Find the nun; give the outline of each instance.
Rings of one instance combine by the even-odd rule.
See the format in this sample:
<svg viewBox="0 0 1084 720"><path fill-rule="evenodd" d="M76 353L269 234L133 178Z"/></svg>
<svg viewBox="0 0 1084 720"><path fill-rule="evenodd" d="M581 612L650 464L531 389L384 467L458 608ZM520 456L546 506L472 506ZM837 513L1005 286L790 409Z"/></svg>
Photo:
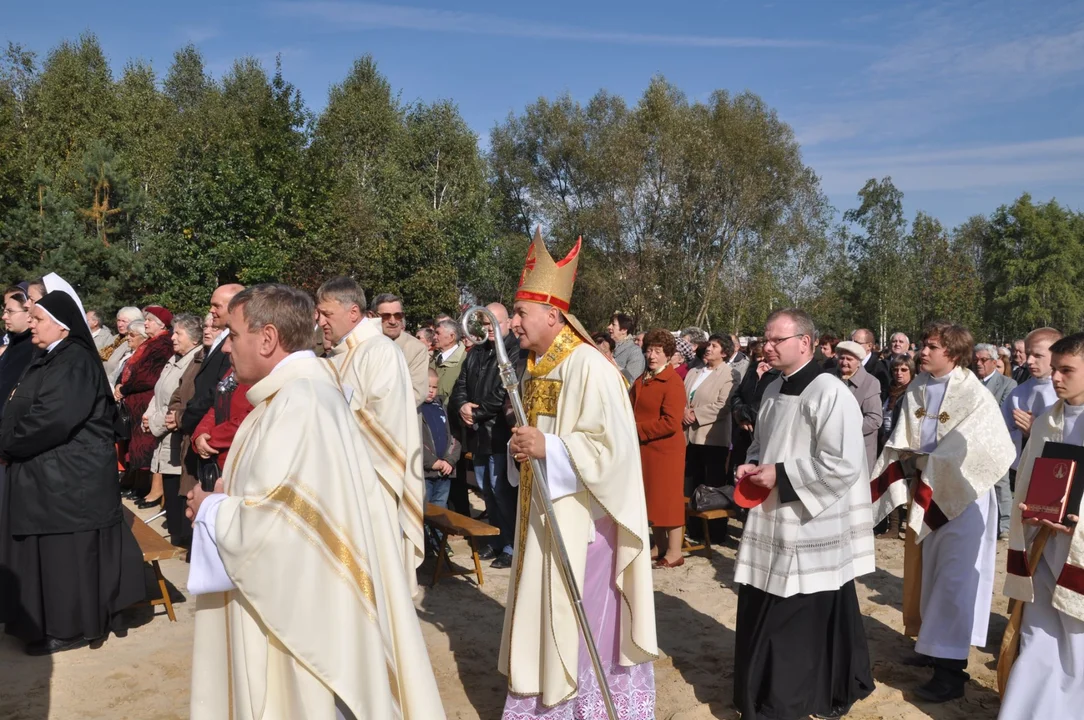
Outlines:
<svg viewBox="0 0 1084 720"><path fill-rule="evenodd" d="M0 426L0 461L6 465L10 496L9 534L11 541L10 569L17 587L15 615L5 629L26 643L28 655L46 655L87 645L116 628L121 610L146 598L142 557L131 531L122 518L114 446L116 408L100 358L74 294L66 289L48 292L30 308L31 341L39 350L5 405Z"/></svg>

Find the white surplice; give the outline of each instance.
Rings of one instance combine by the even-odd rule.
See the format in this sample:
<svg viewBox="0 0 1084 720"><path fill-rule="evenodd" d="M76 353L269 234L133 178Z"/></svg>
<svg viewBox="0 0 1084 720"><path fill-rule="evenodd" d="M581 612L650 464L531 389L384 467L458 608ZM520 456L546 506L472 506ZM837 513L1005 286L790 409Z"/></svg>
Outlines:
<svg viewBox="0 0 1084 720"><path fill-rule="evenodd" d="M334 718L440 720L444 715L402 564L401 551L386 510L385 494L362 443L355 440L359 430L329 362L309 356L293 357L251 388L246 396L255 408L238 429L224 475L225 494L210 495L201 508L194 531L190 588L197 596L191 710L193 720L330 720Z"/></svg>
<svg viewBox="0 0 1084 720"><path fill-rule="evenodd" d="M1078 523L1071 534L1054 533L1049 537L1032 578L1019 574L1038 532L1037 528L1024 526L1018 504L1025 501L1035 458L1041 456L1047 441L1084 445L1084 406L1070 406L1059 400L1053 407L1033 422L1031 437L1025 448L1020 462L1010 530L1009 571L1006 577L1005 594L1025 603L1021 620L1019 651L1009 677L999 717L1003 720L1039 720L1080 717L1084 704L1084 588L1080 579L1084 576L1084 523ZM1083 508L1067 509L1069 514L1082 514Z"/></svg>
<svg viewBox="0 0 1084 720"><path fill-rule="evenodd" d="M337 371L350 405L362 429L372 461L386 493L386 504L391 517L397 523L403 568L413 593L417 593L416 569L424 560L424 488L419 416L410 374L404 354L396 344L384 335L378 321L366 319L361 322L334 347L329 358Z"/></svg>

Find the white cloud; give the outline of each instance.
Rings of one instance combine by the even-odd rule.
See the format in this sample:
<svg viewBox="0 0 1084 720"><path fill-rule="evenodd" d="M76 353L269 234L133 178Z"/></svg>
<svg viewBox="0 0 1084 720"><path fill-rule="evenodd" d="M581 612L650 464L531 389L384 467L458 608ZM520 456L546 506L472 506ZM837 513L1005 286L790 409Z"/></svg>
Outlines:
<svg viewBox="0 0 1084 720"><path fill-rule="evenodd" d="M273 2L270 6L273 13L285 17L309 19L328 23L337 29L390 29L560 40L642 46L669 46L680 47L806 49L844 46L826 41L741 36L681 35L594 30L580 27L532 22L492 15L414 7L407 7L370 3L328 2Z"/></svg>
<svg viewBox="0 0 1084 720"><path fill-rule="evenodd" d="M219 27L211 25L205 25L201 26L181 26L180 32L187 42L190 42L196 45L219 36L222 33Z"/></svg>
<svg viewBox="0 0 1084 720"><path fill-rule="evenodd" d="M855 193L869 178L891 176L894 184L904 192L935 191L963 191L995 187L1019 188L1060 184L1084 185L1084 136L1071 136L1049 140L968 147L954 147L868 156L860 155L841 157L810 158L809 163L821 177L823 190L831 195Z"/></svg>

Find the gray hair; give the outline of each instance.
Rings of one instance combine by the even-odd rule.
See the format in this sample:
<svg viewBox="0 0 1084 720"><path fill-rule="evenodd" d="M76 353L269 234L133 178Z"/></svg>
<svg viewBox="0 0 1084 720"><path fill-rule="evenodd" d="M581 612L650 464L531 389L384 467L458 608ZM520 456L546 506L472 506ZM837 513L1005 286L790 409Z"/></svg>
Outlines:
<svg viewBox="0 0 1084 720"><path fill-rule="evenodd" d="M973 349L973 353L984 352L988 353L992 359L997 359L999 355L997 349L994 345L987 343L979 343L974 345Z"/></svg>
<svg viewBox="0 0 1084 720"><path fill-rule="evenodd" d="M694 326L693 326L682 329L679 336L687 338L691 342L695 344L706 342L708 337L707 333L703 330Z"/></svg>
<svg viewBox="0 0 1084 720"><path fill-rule="evenodd" d="M454 333L457 341L461 340L461 326L453 320L449 319L443 319L436 323L436 328L443 328Z"/></svg>
<svg viewBox="0 0 1084 720"><path fill-rule="evenodd" d="M145 322L141 317L140 319L131 321L129 323L127 333L135 333L145 338L149 337Z"/></svg>
<svg viewBox="0 0 1084 720"><path fill-rule="evenodd" d="M198 344L202 339L202 323L200 319L194 315L185 313L178 315L173 318L173 328L175 332L179 330L184 332L188 336L190 340Z"/></svg>
<svg viewBox="0 0 1084 720"><path fill-rule="evenodd" d="M280 346L287 352L295 352L312 348L315 310L312 298L305 292L282 284L266 283L250 287L240 292L231 299L229 306L230 313L240 307L249 332L255 332L266 326L274 326L278 332Z"/></svg>
<svg viewBox="0 0 1084 720"><path fill-rule="evenodd" d="M137 307L125 306L118 311L116 317L119 319L130 322L141 321L143 320L143 311Z"/></svg>
<svg viewBox="0 0 1084 720"><path fill-rule="evenodd" d="M316 303L322 303L328 300L337 302L347 309L356 305L360 310L364 310L366 306L366 300L364 291L352 278L344 276L337 276L326 281L319 287L316 293Z"/></svg>
<svg viewBox="0 0 1084 720"><path fill-rule="evenodd" d="M390 293L381 293L374 297L369 310L375 313L380 305L396 302L405 310L405 306L401 297Z"/></svg>
<svg viewBox="0 0 1084 720"><path fill-rule="evenodd" d="M890 340L894 339L897 337L901 337L909 343L910 341L909 337L905 333L901 331L897 331L890 336Z"/></svg>
<svg viewBox="0 0 1084 720"><path fill-rule="evenodd" d="M809 314L803 310L796 308L786 308L772 312L767 319L765 324L771 324L774 320L784 317L790 319L795 325L795 335L808 335L811 340L811 344L816 345L818 338L818 334L813 320Z"/></svg>

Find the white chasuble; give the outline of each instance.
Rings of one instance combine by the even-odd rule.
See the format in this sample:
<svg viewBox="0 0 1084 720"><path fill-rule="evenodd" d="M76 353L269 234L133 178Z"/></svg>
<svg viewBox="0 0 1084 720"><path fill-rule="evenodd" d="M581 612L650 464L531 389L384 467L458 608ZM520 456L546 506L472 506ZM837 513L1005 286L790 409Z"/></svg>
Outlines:
<svg viewBox="0 0 1084 720"><path fill-rule="evenodd" d="M417 593L416 569L424 560L424 489L419 419L409 372L403 353L390 339L383 335L379 321L365 320L352 330L332 351L330 356L360 426L370 457L386 493L386 504L399 538L404 569L413 594Z"/></svg>
<svg viewBox="0 0 1084 720"><path fill-rule="evenodd" d="M246 393L254 408L238 429L224 475L225 497L218 503L213 525L218 557L234 589L197 596L191 710L193 720L330 720L336 717L337 702L359 720L445 718L409 589L402 572L400 549L387 516L384 493L362 444L351 441L358 429L329 363L315 358L301 358L282 365ZM208 549L194 546L194 554Z"/></svg>
<svg viewBox="0 0 1084 720"><path fill-rule="evenodd" d="M616 662L623 668L650 662L658 656L645 498L634 415L621 374L596 348L581 342L567 326L543 357L529 359L523 383L525 408L532 425L558 440L577 481L573 488L553 488L554 508L578 585L583 588L589 543L596 538L596 517L608 516L617 526L616 540L615 585L621 597ZM521 696L540 696L542 706L552 707L575 696L578 690L579 632L571 602L564 587L540 509L532 496L533 475L527 469L520 480L516 539L498 669L509 678L509 692ZM547 436L547 454L552 444Z"/></svg>

